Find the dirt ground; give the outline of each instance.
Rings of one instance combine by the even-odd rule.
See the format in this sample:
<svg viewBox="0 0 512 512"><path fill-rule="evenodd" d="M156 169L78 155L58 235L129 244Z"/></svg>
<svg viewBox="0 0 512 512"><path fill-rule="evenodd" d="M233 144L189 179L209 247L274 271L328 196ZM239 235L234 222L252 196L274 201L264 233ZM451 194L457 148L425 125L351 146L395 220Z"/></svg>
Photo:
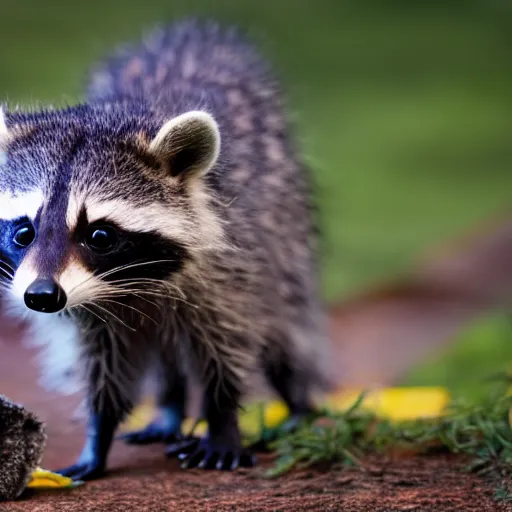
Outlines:
<svg viewBox="0 0 512 512"><path fill-rule="evenodd" d="M75 510L124 512L130 510L159 512L168 511L303 511L342 511L346 512L437 511L473 511L484 512L512 510L512 505L494 502L495 485L486 483L476 476L458 472L459 462L452 457L420 458L396 460L374 460L375 469L370 472L362 472L356 469L323 473L312 471L293 473L275 480L267 480L262 477L262 468L239 471L233 474L203 473L198 470L187 472L179 470L174 462L163 461L158 449L152 448L138 453L130 466L112 471L109 477L72 491L48 492L7 505L5 510L42 512Z"/></svg>

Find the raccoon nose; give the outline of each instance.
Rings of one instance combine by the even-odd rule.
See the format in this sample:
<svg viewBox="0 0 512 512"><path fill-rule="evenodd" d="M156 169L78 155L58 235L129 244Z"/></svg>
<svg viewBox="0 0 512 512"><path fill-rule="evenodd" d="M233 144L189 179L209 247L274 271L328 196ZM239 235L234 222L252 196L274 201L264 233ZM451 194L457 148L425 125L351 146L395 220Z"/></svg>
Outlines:
<svg viewBox="0 0 512 512"><path fill-rule="evenodd" d="M51 313L55 313L62 310L66 306L67 298L65 292L53 279L36 279L27 289L24 296L25 303L28 308L38 312Z"/></svg>

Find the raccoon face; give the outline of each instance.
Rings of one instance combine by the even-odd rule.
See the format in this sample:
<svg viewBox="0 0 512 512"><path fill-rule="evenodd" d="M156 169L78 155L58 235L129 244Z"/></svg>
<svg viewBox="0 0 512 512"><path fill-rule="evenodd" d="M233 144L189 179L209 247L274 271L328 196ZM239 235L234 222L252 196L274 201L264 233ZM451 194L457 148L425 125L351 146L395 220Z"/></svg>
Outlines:
<svg viewBox="0 0 512 512"><path fill-rule="evenodd" d="M216 163L220 149L220 136L216 122L209 114L199 111L188 112L159 125L124 116L115 111L103 112L85 106L28 118L12 118L13 126L8 126L0 110L0 262L0 273L9 283L10 295L27 309L42 313L57 313L73 307L123 302L146 292L156 294L172 282L172 277L201 252L219 244L222 237L220 223L211 208L202 177Z"/></svg>

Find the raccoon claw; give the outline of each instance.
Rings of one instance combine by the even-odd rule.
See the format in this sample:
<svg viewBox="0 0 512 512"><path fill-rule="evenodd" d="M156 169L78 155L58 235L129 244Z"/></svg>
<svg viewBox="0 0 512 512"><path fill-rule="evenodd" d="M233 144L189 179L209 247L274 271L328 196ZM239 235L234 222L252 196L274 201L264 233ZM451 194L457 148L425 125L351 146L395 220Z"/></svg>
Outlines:
<svg viewBox="0 0 512 512"><path fill-rule="evenodd" d="M166 456L171 457L177 456L178 458L183 457L190 453L198 446L200 439L193 437L186 437L184 438L178 439L174 442L168 445L166 451Z"/></svg>
<svg viewBox="0 0 512 512"><path fill-rule="evenodd" d="M167 452L167 456L172 456L177 455L178 459L182 461L181 468L186 469L196 468L203 469L214 469L228 471L232 471L239 467L251 467L255 465L256 460L249 450L242 447L234 447L208 438L194 439L185 440L170 447Z"/></svg>
<svg viewBox="0 0 512 512"><path fill-rule="evenodd" d="M70 466L56 471L54 472L63 476L68 477L76 481L80 481L91 480L101 477L105 471L104 467L93 462L87 463L79 463Z"/></svg>
<svg viewBox="0 0 512 512"><path fill-rule="evenodd" d="M130 432L117 436L117 439L123 441L127 444L136 445L143 445L155 443L174 443L180 439L179 433L177 433L175 429L167 429L161 425L157 424L151 424L142 430Z"/></svg>

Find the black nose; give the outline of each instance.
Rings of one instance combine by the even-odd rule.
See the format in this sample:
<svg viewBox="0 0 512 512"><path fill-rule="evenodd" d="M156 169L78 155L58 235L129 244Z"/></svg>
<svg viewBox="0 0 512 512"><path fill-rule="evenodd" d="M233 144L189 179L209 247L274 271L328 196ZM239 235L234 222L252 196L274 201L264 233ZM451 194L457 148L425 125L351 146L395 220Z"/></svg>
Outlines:
<svg viewBox="0 0 512 512"><path fill-rule="evenodd" d="M67 301L66 295L63 289L52 279L36 279L27 289L24 296L26 306L34 311L48 313L55 313L62 310L65 306Z"/></svg>

